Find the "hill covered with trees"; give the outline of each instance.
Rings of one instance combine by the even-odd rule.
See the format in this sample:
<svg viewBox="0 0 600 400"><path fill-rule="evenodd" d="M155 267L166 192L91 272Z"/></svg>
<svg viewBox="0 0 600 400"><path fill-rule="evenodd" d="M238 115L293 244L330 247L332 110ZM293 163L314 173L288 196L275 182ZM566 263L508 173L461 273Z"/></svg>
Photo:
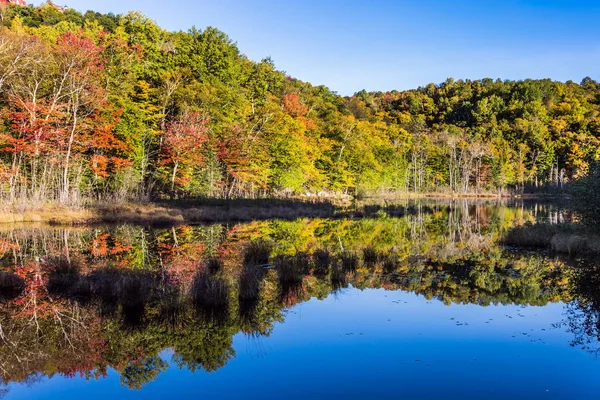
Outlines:
<svg viewBox="0 0 600 400"><path fill-rule="evenodd" d="M171 197L252 197L324 192L353 193L446 191L456 193L514 190L551 185L559 186L585 176L600 156L600 84L587 77L581 83L540 80L509 81L495 80L449 80L407 91L373 92L362 91L345 98L323 86L313 86L278 71L270 57L258 62L250 61L226 35L213 27L170 33L139 13L117 15L56 9L50 5L32 7L0 6L0 194L3 201L78 204L94 200L117 201Z"/></svg>

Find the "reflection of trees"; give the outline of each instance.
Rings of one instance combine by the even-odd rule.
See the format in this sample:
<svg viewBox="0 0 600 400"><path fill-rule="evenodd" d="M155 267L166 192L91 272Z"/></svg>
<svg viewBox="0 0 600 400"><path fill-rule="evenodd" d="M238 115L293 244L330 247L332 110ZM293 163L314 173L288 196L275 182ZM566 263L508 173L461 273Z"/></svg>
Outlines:
<svg viewBox="0 0 600 400"><path fill-rule="evenodd" d="M575 298L567 306L565 323L569 331L573 334L574 338L571 344L576 347L580 347L597 355L600 355L600 265L593 263L583 263L572 270L572 292Z"/></svg>
<svg viewBox="0 0 600 400"><path fill-rule="evenodd" d="M0 262L6 274L12 274L25 282L25 288L17 298L5 298L0 311L0 382L21 382L43 375L85 376L91 378L104 375L110 366L119 372L124 385L137 389L155 378L169 365L159 355L166 349L173 349L175 365L192 370L213 371L222 367L235 355L232 345L234 334L270 335L274 323L284 320L283 309L314 297L322 299L349 283L358 288L379 288L410 291L445 303L545 305L549 302L575 300L572 305L581 319L572 328L577 338L598 336L598 271L590 270L573 278L569 268L558 260L530 253L511 253L496 244L501 232L532 217L526 210L461 203L454 208L434 206L421 213L418 208L405 217L355 220L312 220L257 222L232 226L217 225L153 230L127 226L108 229L28 229L0 233ZM299 253L313 254L319 248L331 252L331 268L307 268L293 284L284 282L276 270L268 270L261 279L259 298L246 302L240 301L238 292L243 249L250 239L265 239L274 244L272 255L286 257ZM216 257L224 263L216 276L227 281L231 289L226 313L219 317L198 309L189 299L192 278L199 271L204 271L206 259ZM341 270L341 254L360 254L367 245L387 260L367 266L360 263L349 270Z"/></svg>
<svg viewBox="0 0 600 400"><path fill-rule="evenodd" d="M168 369L168 363L158 356L151 357L140 360L130 361L121 373L121 384L132 389L141 389L146 384L156 379L161 372Z"/></svg>

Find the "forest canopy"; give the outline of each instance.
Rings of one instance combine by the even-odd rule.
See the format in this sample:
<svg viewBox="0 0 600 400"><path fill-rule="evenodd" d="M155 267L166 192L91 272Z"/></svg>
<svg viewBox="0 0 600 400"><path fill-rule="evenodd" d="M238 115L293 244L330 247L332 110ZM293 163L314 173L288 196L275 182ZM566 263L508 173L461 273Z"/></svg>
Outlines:
<svg viewBox="0 0 600 400"><path fill-rule="evenodd" d="M372 92L362 91L344 98L324 86L315 86L279 72L270 58L255 62L247 58L226 34L212 27L169 33L138 12L118 15L55 9L52 5L29 7L0 5L0 195L3 201L47 201L75 204L97 200L121 201L158 198L282 196L311 193L429 192L441 190L456 193L514 190L562 185L585 176L600 158L600 85L588 77L580 83L543 80L448 80L407 91Z"/></svg>

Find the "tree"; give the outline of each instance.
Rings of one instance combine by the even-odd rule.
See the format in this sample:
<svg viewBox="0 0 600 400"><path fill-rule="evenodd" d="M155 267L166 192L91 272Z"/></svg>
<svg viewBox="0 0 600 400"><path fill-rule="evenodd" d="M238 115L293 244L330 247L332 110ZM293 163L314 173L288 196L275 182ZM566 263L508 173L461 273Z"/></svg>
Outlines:
<svg viewBox="0 0 600 400"><path fill-rule="evenodd" d="M198 113L186 112L178 118L166 124L163 134L164 136L164 146L161 155L161 164L170 168L170 196L174 197L176 188L185 189L192 177L195 169L203 165L205 159L203 146L208 140L207 131L208 133L207 120Z"/></svg>

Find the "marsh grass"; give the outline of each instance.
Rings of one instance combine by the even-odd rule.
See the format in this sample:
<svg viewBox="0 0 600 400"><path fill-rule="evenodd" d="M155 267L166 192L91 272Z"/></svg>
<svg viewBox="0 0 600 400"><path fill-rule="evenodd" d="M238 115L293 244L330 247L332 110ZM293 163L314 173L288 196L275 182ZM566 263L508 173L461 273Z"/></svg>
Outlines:
<svg viewBox="0 0 600 400"><path fill-rule="evenodd" d="M383 272L387 274L393 273L396 269L398 265L397 257L396 254L390 253L383 257L382 268Z"/></svg>
<svg viewBox="0 0 600 400"><path fill-rule="evenodd" d="M295 256L279 256L274 261L278 279L280 285L294 285L301 284L306 273L306 260L304 255L299 255Z"/></svg>
<svg viewBox="0 0 600 400"><path fill-rule="evenodd" d="M158 285L158 280L154 274L146 272L140 272L126 271L117 282L117 289L118 299L125 322L130 325L139 325L143 320L145 314L146 306L150 301Z"/></svg>
<svg viewBox="0 0 600 400"><path fill-rule="evenodd" d="M304 286L302 282L297 283L289 283L280 285L279 297L280 301L284 307L290 307L298 303L302 297L304 293Z"/></svg>
<svg viewBox="0 0 600 400"><path fill-rule="evenodd" d="M380 256L378 252L372 247L365 247L363 250L363 261L364 265L368 267L372 267L376 264L377 264L380 258Z"/></svg>
<svg viewBox="0 0 600 400"><path fill-rule="evenodd" d="M99 302L100 308L100 314L103 316L112 316L117 312L119 300L117 285L121 275L119 270L111 267L105 267L94 271L86 277L90 283L91 290L94 298Z"/></svg>
<svg viewBox="0 0 600 400"><path fill-rule="evenodd" d="M348 283L347 282L347 276L346 272L340 263L339 264L337 260L332 263L330 275L330 279L333 291L337 291L343 288L347 287Z"/></svg>
<svg viewBox="0 0 600 400"><path fill-rule="evenodd" d="M341 257L341 264L344 271L351 272L355 272L358 267L359 262L359 258L356 254L348 252L344 252Z"/></svg>
<svg viewBox="0 0 600 400"><path fill-rule="evenodd" d="M548 224L527 224L527 225L516 227L508 231L505 235L502 241L505 245L528 248L548 248L552 237L556 232L556 227Z"/></svg>
<svg viewBox="0 0 600 400"><path fill-rule="evenodd" d="M44 267L49 273L47 288L50 293L62 297L71 297L74 288L78 287L78 283L81 279L80 270L80 265L75 261L69 259L63 255L49 258L45 261Z"/></svg>
<svg viewBox="0 0 600 400"><path fill-rule="evenodd" d="M269 263L270 255L272 248L272 244L266 241L262 240L256 240L249 243L244 250L243 259L244 265L252 265L256 266L261 265L266 265Z"/></svg>
<svg viewBox="0 0 600 400"><path fill-rule="evenodd" d="M220 259L216 257L212 257L207 260L206 265L207 270L212 274L215 274L222 270L223 270L223 261Z"/></svg>
<svg viewBox="0 0 600 400"><path fill-rule="evenodd" d="M24 290L26 285L24 279L15 274L3 271L0 271L0 300L11 300L18 297Z"/></svg>
<svg viewBox="0 0 600 400"><path fill-rule="evenodd" d="M229 284L225 279L201 272L196 275L193 279L190 291L191 300L194 306L201 310L226 309L229 302L229 298L230 288Z"/></svg>
<svg viewBox="0 0 600 400"><path fill-rule="evenodd" d="M179 289L170 286L165 288L165 289L158 298L159 304L159 319L172 327L180 326L182 322L182 316L185 314L186 304L185 298Z"/></svg>
<svg viewBox="0 0 600 400"><path fill-rule="evenodd" d="M332 261L332 257L330 252L325 249L319 249L313 253L314 273L321 276L327 275L330 266Z"/></svg>
<svg viewBox="0 0 600 400"><path fill-rule="evenodd" d="M240 300L238 308L238 318L241 330L245 334L249 336L260 336L261 334L260 328L259 313L259 299L255 300L241 301Z"/></svg>
<svg viewBox="0 0 600 400"><path fill-rule="evenodd" d="M258 300L261 292L262 281L264 274L264 267L253 265L245 265L242 270L239 280L239 284L238 297L240 302L250 302Z"/></svg>

